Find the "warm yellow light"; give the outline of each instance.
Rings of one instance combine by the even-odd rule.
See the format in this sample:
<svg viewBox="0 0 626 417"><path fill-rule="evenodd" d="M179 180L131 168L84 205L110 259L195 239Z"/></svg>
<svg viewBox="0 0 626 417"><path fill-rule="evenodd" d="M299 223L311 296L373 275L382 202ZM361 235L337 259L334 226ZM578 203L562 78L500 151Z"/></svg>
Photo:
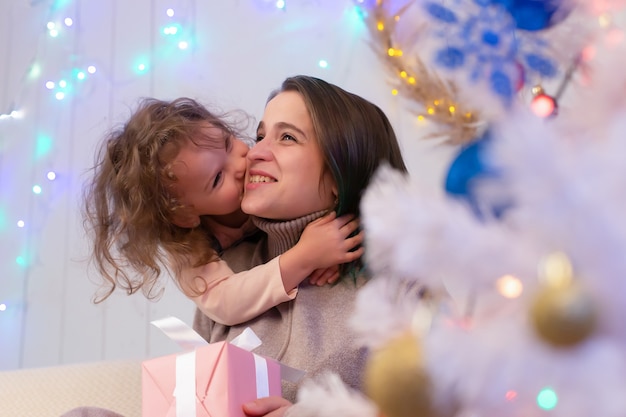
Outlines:
<svg viewBox="0 0 626 417"><path fill-rule="evenodd" d="M517 278L511 275L504 275L496 281L496 286L501 295L507 298L516 298L520 296L523 291L523 285L521 281Z"/></svg>
<svg viewBox="0 0 626 417"><path fill-rule="evenodd" d="M440 101L438 100L434 100L434 102L433 102L435 106L439 106Z"/></svg>
<svg viewBox="0 0 626 417"><path fill-rule="evenodd" d="M381 21L380 20L377 24L377 28L379 31L383 31L385 27L383 22Z"/></svg>
<svg viewBox="0 0 626 417"><path fill-rule="evenodd" d="M471 112L467 112L465 115L465 116L467 119L471 119L473 116Z"/></svg>
<svg viewBox="0 0 626 417"><path fill-rule="evenodd" d="M411 84L415 84L416 83L416 79L413 77L409 77L408 81L410 85Z"/></svg>
<svg viewBox="0 0 626 417"><path fill-rule="evenodd" d="M539 265L539 277L542 282L550 286L559 287L565 287L571 283L573 276L573 268L567 255L562 252L554 252L545 258Z"/></svg>
<svg viewBox="0 0 626 417"><path fill-rule="evenodd" d="M421 115L420 116L419 114L417 118L419 122L423 122L425 120L425 116Z"/></svg>
<svg viewBox="0 0 626 417"><path fill-rule="evenodd" d="M388 50L388 54L389 56L393 56L395 55L395 51L394 48L389 48Z"/></svg>
<svg viewBox="0 0 626 417"><path fill-rule="evenodd" d="M449 112L452 114L454 114L456 110L455 106L451 105L450 107L449 105Z"/></svg>
<svg viewBox="0 0 626 417"><path fill-rule="evenodd" d="M402 71L401 70L400 75L402 78L406 78L407 77L407 73L406 71Z"/></svg>
<svg viewBox="0 0 626 417"><path fill-rule="evenodd" d="M395 51L395 55L397 56L401 56L403 55L403 51L399 49L396 49Z"/></svg>
<svg viewBox="0 0 626 417"><path fill-rule="evenodd" d="M392 90L391 92L393 96L394 94L394 96L398 94L398 90L396 89L392 89Z"/></svg>
<svg viewBox="0 0 626 417"><path fill-rule="evenodd" d="M606 14L603 14L598 17L598 19L599 25L604 28L608 27L609 26L611 22L611 18L610 15Z"/></svg>
<svg viewBox="0 0 626 417"><path fill-rule="evenodd" d="M435 113L435 109L431 107L430 106L427 110L427 112L429 115L433 115Z"/></svg>
<svg viewBox="0 0 626 417"><path fill-rule="evenodd" d="M400 16L399 15L395 15L394 18L394 19L397 23L400 19Z"/></svg>

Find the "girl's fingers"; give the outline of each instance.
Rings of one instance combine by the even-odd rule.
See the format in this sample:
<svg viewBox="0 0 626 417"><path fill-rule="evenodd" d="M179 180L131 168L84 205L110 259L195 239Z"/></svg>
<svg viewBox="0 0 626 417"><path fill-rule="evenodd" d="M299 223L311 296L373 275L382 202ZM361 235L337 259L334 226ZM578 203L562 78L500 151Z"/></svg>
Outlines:
<svg viewBox="0 0 626 417"><path fill-rule="evenodd" d="M350 250L360 245L364 242L365 233L364 231L360 231L359 233L354 236L345 239L346 247Z"/></svg>

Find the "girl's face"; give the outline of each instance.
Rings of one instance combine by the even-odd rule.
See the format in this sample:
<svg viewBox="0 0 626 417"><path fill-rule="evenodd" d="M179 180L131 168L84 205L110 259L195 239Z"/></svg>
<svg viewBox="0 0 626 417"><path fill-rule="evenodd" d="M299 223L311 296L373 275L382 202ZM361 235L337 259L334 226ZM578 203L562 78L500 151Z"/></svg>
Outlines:
<svg viewBox="0 0 626 417"><path fill-rule="evenodd" d="M289 91L280 93L267 104L262 120L257 128L257 143L248 153L248 170L246 178L245 195L241 206L244 212L260 217L279 220L289 220L332 207L337 193L335 183L329 171L324 169L324 161L313 128L312 122L303 99L298 92Z"/></svg>
<svg viewBox="0 0 626 417"><path fill-rule="evenodd" d="M223 148L208 148L198 146L190 140L186 141L171 164L171 170L176 178L173 186L173 190L179 201L186 207L181 214L193 224L180 224L188 221L179 218L175 223L183 227L194 227L199 221L198 215L226 215L239 211L243 194L244 181L246 168L246 155L249 148L244 142L233 137ZM210 125L201 129L202 135L210 137L221 137L221 131L217 128Z"/></svg>

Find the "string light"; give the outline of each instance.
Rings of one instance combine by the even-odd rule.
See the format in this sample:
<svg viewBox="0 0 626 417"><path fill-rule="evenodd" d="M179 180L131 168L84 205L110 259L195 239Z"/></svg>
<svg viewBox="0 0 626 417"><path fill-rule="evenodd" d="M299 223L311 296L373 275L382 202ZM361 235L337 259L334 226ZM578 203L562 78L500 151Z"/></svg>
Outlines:
<svg viewBox="0 0 626 417"><path fill-rule="evenodd" d="M0 311L4 312L5 311L7 310L7 307L5 303L0 303Z"/></svg>
<svg viewBox="0 0 626 417"><path fill-rule="evenodd" d="M167 16L169 17L173 17L175 13L173 9L172 8L168 8L166 11Z"/></svg>
<svg viewBox="0 0 626 417"><path fill-rule="evenodd" d="M13 110L9 113L4 114L0 114L0 120L11 119L19 119L23 118L23 111Z"/></svg>
<svg viewBox="0 0 626 417"><path fill-rule="evenodd" d="M48 154L52 148L53 142L51 137L44 134L37 135L35 154L36 159L39 159L44 156Z"/></svg>
<svg viewBox="0 0 626 417"><path fill-rule="evenodd" d="M540 391L537 397L537 403L539 407L545 410L550 410L556 407L557 403L558 403L558 399L557 395L555 391L548 387Z"/></svg>
<svg viewBox="0 0 626 417"><path fill-rule="evenodd" d="M71 27L73 24L73 20L70 18L68 17L64 19L64 22L67 27Z"/></svg>
<svg viewBox="0 0 626 417"><path fill-rule="evenodd" d="M58 36L59 32L56 28L56 24L53 22L48 22L46 26L48 30L49 35L54 38Z"/></svg>
<svg viewBox="0 0 626 417"><path fill-rule="evenodd" d="M496 287L500 294L507 298L513 299L518 297L522 294L523 290L523 285L521 281L517 278L511 275L504 275L496 281Z"/></svg>
<svg viewBox="0 0 626 417"><path fill-rule="evenodd" d="M143 62L139 62L135 67L135 72L139 74L141 74L147 71L148 67L148 65L147 64Z"/></svg>
<svg viewBox="0 0 626 417"><path fill-rule="evenodd" d="M508 401L512 401L516 399L517 397L517 392L513 390L508 390L505 395L505 399Z"/></svg>
<svg viewBox="0 0 626 417"><path fill-rule="evenodd" d="M328 63L327 61L322 59L322 60L319 61L318 64L320 68L328 68Z"/></svg>
<svg viewBox="0 0 626 417"><path fill-rule="evenodd" d="M163 33L166 35L176 35L178 32L178 26L174 25L170 25L164 28L163 29Z"/></svg>
<svg viewBox="0 0 626 417"><path fill-rule="evenodd" d="M183 50L187 49L189 45L187 41L180 41L178 44L179 49Z"/></svg>
<svg viewBox="0 0 626 417"><path fill-rule="evenodd" d="M278 9L284 10L286 6L286 2L283 0L277 0L275 4Z"/></svg>
<svg viewBox="0 0 626 417"><path fill-rule="evenodd" d="M87 72L91 74L97 73L95 72L97 71L95 66L91 65L87 67Z"/></svg>
<svg viewBox="0 0 626 417"><path fill-rule="evenodd" d="M38 185L34 185L32 188L33 193L37 194L41 194L42 190L42 187Z"/></svg>
<svg viewBox="0 0 626 417"><path fill-rule="evenodd" d="M429 71L427 65L423 64L420 58L412 55L412 49L410 59L404 59L403 37L396 33L396 25L400 20L400 14L391 14L387 8L388 2L380 0L356 0L358 14L367 25L374 44L378 52L390 71L398 77L393 86L397 89L397 94L405 98L420 103L425 109L424 113L418 115L418 122L427 117L438 124L446 127L446 135L450 138L447 142L453 144L463 144L473 141L476 137L479 115L469 111L456 100L456 88L453 82L447 82L441 79L438 74ZM434 99L439 99L442 104L433 108L432 104Z"/></svg>
<svg viewBox="0 0 626 417"><path fill-rule="evenodd" d="M17 225L18 228L23 228L25 226L25 222L22 220L18 220Z"/></svg>
<svg viewBox="0 0 626 417"><path fill-rule="evenodd" d="M56 179L56 173L52 171L49 171L46 176L48 180L52 181Z"/></svg>

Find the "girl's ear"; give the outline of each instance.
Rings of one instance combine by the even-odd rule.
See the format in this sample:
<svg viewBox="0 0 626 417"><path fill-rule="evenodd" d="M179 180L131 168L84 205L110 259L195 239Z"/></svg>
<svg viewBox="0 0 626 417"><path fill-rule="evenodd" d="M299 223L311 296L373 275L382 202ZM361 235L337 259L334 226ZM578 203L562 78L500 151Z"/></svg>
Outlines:
<svg viewBox="0 0 626 417"><path fill-rule="evenodd" d="M172 223L179 227L186 228L194 228L200 225L200 216L196 215L185 210L181 210L178 212L174 213L172 219Z"/></svg>

